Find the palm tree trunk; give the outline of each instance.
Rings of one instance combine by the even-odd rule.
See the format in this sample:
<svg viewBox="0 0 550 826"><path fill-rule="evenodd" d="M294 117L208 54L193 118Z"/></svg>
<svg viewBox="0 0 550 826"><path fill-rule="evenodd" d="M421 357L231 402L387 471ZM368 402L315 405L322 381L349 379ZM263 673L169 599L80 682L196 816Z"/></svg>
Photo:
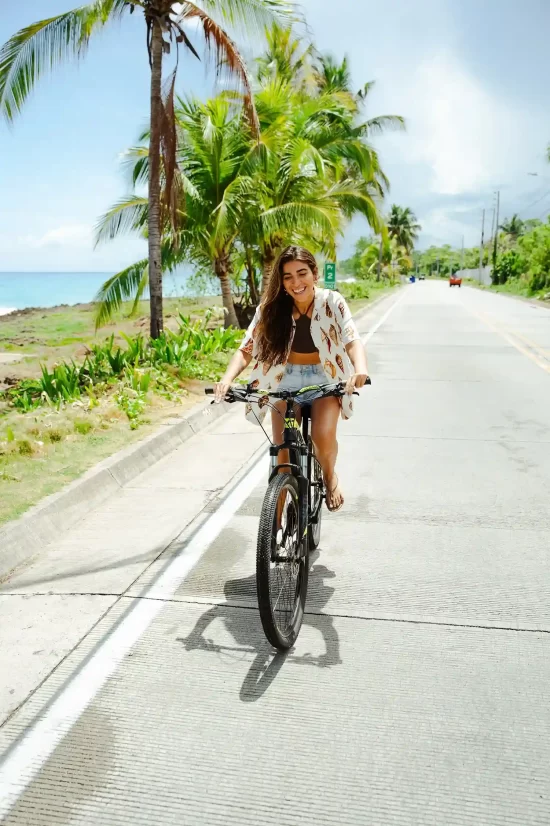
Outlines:
<svg viewBox="0 0 550 826"><path fill-rule="evenodd" d="M262 295L266 293L267 286L271 277L275 256L271 247L267 246L264 251L263 261L262 286Z"/></svg>
<svg viewBox="0 0 550 826"><path fill-rule="evenodd" d="M220 281L223 305L225 312L225 328L232 326L238 328L240 327L234 305L229 276L229 263L227 258L219 258L214 262L216 274Z"/></svg>
<svg viewBox="0 0 550 826"><path fill-rule="evenodd" d="M163 307L161 253L160 200L160 148L162 60L163 55L162 32L158 22L155 18L152 22L150 111L149 177L148 202L148 241L149 263L150 315L150 334L153 339L158 338L163 333Z"/></svg>
<svg viewBox="0 0 550 826"><path fill-rule="evenodd" d="M246 265L248 286L249 288L250 299L253 305L257 306L259 302L259 296L255 278L255 269L249 249L246 250Z"/></svg>

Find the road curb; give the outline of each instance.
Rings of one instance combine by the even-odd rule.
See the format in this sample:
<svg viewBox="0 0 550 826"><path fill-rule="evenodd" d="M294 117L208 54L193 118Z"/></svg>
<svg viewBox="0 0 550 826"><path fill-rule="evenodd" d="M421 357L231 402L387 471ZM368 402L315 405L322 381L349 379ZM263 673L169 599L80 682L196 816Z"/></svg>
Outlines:
<svg viewBox="0 0 550 826"><path fill-rule="evenodd" d="M178 421L169 420L148 437L114 454L93 467L60 491L43 499L18 519L7 523L0 531L0 581L21 565L30 563L49 544L72 527L92 510L118 492L139 475L232 409L226 404L213 405L209 402L200 402ZM360 310L354 318L359 321L378 304L394 293L390 292L376 299Z"/></svg>

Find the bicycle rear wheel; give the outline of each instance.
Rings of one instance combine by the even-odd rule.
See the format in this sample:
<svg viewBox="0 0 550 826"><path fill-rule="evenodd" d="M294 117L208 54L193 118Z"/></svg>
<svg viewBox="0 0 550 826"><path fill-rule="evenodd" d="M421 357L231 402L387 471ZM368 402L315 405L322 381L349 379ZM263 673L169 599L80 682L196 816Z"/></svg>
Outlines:
<svg viewBox="0 0 550 826"><path fill-rule="evenodd" d="M292 647L297 637L303 620L307 591L309 567L306 536L306 554L300 556L300 501L298 482L292 474L279 474L271 482L265 495L261 513L257 547L257 563L256 568L258 604L262 625L268 641L281 651Z"/></svg>

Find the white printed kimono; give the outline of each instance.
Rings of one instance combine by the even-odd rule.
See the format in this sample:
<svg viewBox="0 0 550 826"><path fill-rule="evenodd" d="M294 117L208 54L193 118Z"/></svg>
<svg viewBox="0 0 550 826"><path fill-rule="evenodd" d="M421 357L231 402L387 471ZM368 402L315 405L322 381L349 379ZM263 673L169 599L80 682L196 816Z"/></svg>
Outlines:
<svg viewBox="0 0 550 826"><path fill-rule="evenodd" d="M352 373L352 366L345 348L348 344L360 338L346 301L339 292L315 287L315 296L311 322L311 337L319 353L321 364L329 382L345 381ZM255 334L261 315L261 306L259 306L239 348L243 352L252 357L253 368L248 383L258 382L257 386L263 390L276 390L284 375L287 359L276 365L258 362ZM256 405L246 405L246 419L257 424L265 417L266 410L261 410L268 402L268 396L264 396ZM342 419L349 419L353 413L353 403L351 395L346 395L340 399ZM291 351L295 330L294 320L288 350Z"/></svg>

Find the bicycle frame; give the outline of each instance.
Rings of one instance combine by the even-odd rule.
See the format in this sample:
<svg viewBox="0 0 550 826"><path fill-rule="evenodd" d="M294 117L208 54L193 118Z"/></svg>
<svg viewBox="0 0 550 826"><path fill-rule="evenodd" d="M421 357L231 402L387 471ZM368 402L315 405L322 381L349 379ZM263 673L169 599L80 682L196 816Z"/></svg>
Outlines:
<svg viewBox="0 0 550 826"><path fill-rule="evenodd" d="M307 475L307 443L309 414L305 410L302 419L304 434L300 429L294 410L294 400L291 398L286 400L286 409L284 420L283 442L279 445L270 445L271 468L268 483L272 480L282 467L286 467L293 471L298 477ZM300 465L292 462L278 463L278 457L282 450L293 450L298 452L300 457ZM303 462L305 456L306 462Z"/></svg>
<svg viewBox="0 0 550 826"><path fill-rule="evenodd" d="M281 468L287 468L296 478L298 482L300 495L300 506L299 511L301 543L300 556L304 556L306 552L306 537L310 520L309 508L310 502L310 459L312 459L307 443L309 432L309 405L304 408L302 414L302 430L297 420L294 408L294 399L290 398L286 400L286 409L284 419L283 443L279 445L270 446L271 468L268 483L279 473ZM299 461L279 463L278 459L279 453L284 450L292 451ZM316 522L320 508L322 504L322 499L314 516Z"/></svg>

